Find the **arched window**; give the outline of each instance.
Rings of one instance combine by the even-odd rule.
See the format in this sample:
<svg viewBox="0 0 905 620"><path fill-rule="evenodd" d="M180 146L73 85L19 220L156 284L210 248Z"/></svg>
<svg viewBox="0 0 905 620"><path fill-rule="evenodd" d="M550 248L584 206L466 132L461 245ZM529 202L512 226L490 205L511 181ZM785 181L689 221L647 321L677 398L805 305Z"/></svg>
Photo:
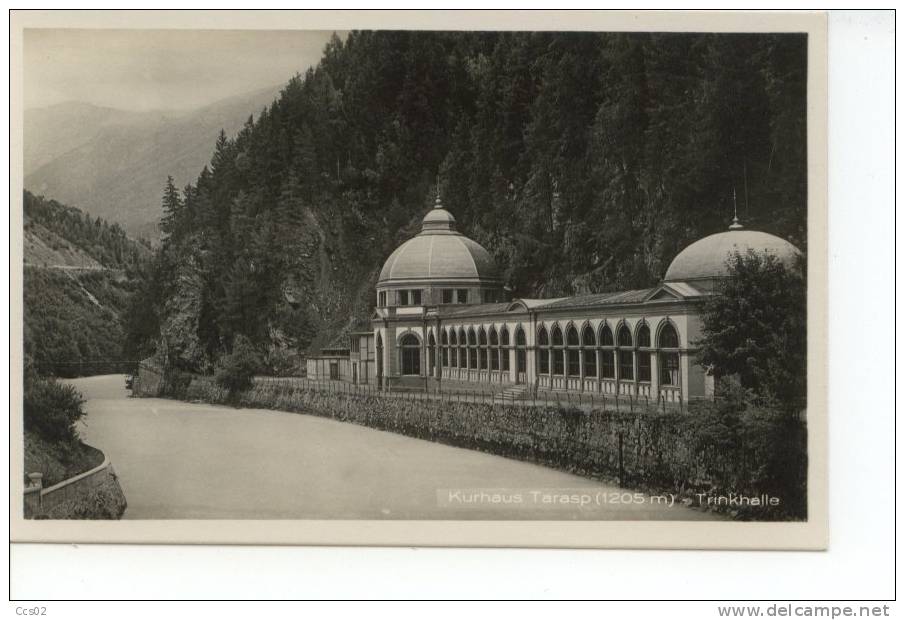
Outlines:
<svg viewBox="0 0 905 620"><path fill-rule="evenodd" d="M429 375L434 376L436 357L436 342L433 331L429 332L428 345L428 363Z"/></svg>
<svg viewBox="0 0 905 620"><path fill-rule="evenodd" d="M553 367L553 375L563 376L565 371L564 364L564 352L561 350L564 344L562 332L558 325L555 325L552 331L552 343L553 347L552 351Z"/></svg>
<svg viewBox="0 0 905 620"><path fill-rule="evenodd" d="M478 368L478 356L477 347L478 345L475 332L473 328L469 328L468 335L469 366L470 369L474 370Z"/></svg>
<svg viewBox="0 0 905 620"><path fill-rule="evenodd" d="M467 348L467 341L466 334L463 328L459 328L459 368L467 368L468 363Z"/></svg>
<svg viewBox="0 0 905 620"><path fill-rule="evenodd" d="M661 351L659 352L660 360L660 382L664 385L677 386L680 384L679 369L679 351ZM668 323L661 330L658 339L658 347L661 349L679 349L679 340L677 332L672 324Z"/></svg>
<svg viewBox="0 0 905 620"><path fill-rule="evenodd" d="M566 341L569 348L567 352L567 368L569 376L580 376L580 363L579 338L578 332L574 326L568 327Z"/></svg>
<svg viewBox="0 0 905 620"><path fill-rule="evenodd" d="M593 378L597 378L597 353L594 332L590 325L586 325L582 332L582 344L584 348L583 354L584 376Z"/></svg>
<svg viewBox="0 0 905 620"><path fill-rule="evenodd" d="M679 348L679 340L677 332L673 325L670 323L666 323L660 331L658 342L658 348L664 349L667 348Z"/></svg>
<svg viewBox="0 0 905 620"><path fill-rule="evenodd" d="M520 327L518 327L516 333L516 346L517 368L517 372L522 373L528 372L527 371L526 338L524 330Z"/></svg>
<svg viewBox="0 0 905 620"><path fill-rule="evenodd" d="M601 374L603 378L611 379L615 378L615 357L613 333L609 325L604 324L600 331L600 344L603 349L601 355Z"/></svg>
<svg viewBox="0 0 905 620"><path fill-rule="evenodd" d="M510 342L509 337L509 331L505 325L501 327L499 334L500 340L500 349L499 353L500 357L500 367L502 371L507 372L510 370L510 357L509 346Z"/></svg>
<svg viewBox="0 0 905 620"><path fill-rule="evenodd" d="M447 332L444 328L441 332L441 367L449 367L449 340Z"/></svg>
<svg viewBox="0 0 905 620"><path fill-rule="evenodd" d="M402 361L402 374L407 376L420 375L420 343L417 337L413 334L407 334L400 340Z"/></svg>
<svg viewBox="0 0 905 620"><path fill-rule="evenodd" d="M612 330L610 328L608 324L604 324L601 330L600 335L600 342L601 346L607 346L611 347L614 346L614 342Z"/></svg>
<svg viewBox="0 0 905 620"><path fill-rule="evenodd" d="M640 350L637 352L638 360L638 381L651 382L651 359L650 344L651 342L649 326L645 323L639 327L637 335L637 344Z"/></svg>
<svg viewBox="0 0 905 620"><path fill-rule="evenodd" d="M627 325L624 324L620 326L619 333L618 342L620 347L633 347L633 341L631 333Z"/></svg>
<svg viewBox="0 0 905 620"><path fill-rule="evenodd" d="M495 328L491 326L489 334L489 339L490 349L489 353L490 363L490 369L495 371L499 369L499 365L500 355L498 334Z"/></svg>
<svg viewBox="0 0 905 620"><path fill-rule="evenodd" d="M485 370L488 368L488 352L487 347L488 341L486 332L482 326L478 331L479 342L478 340L479 347L478 351L479 359L479 368Z"/></svg>
<svg viewBox="0 0 905 620"><path fill-rule="evenodd" d="M631 348L633 345L631 332L627 326L624 324L619 327L617 341L620 348L618 355L619 359L619 371L620 379L625 380L634 380L634 363L633 352Z"/></svg>
<svg viewBox="0 0 905 620"><path fill-rule="evenodd" d="M550 369L549 366L550 355L549 342L547 331L542 325L538 333L538 350L539 370L540 374L549 374Z"/></svg>
<svg viewBox="0 0 905 620"><path fill-rule="evenodd" d="M638 330L638 334L637 339L638 343L637 346L644 348L650 348L651 344L650 331L649 327L647 323L643 323Z"/></svg>
<svg viewBox="0 0 905 620"><path fill-rule="evenodd" d="M457 337L455 329L450 330L450 367L454 368L458 366L457 359L458 361L457 348Z"/></svg>

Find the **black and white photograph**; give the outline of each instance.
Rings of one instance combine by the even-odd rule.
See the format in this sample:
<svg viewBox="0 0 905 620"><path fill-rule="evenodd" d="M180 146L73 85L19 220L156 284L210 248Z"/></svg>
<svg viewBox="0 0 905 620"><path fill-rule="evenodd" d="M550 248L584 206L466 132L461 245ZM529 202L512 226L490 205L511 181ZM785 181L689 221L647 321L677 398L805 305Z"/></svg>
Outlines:
<svg viewBox="0 0 905 620"><path fill-rule="evenodd" d="M825 347L825 190L823 138L810 115L825 109L825 23L818 15L800 16L787 27L662 28L523 29L437 28L262 29L26 27L22 33L22 186L10 206L21 214L21 398L18 472L13 469L20 536L28 540L105 540L109 522L110 540L153 540L224 543L272 540L254 533L233 536L212 521L249 532L327 522L393 527L396 542L432 523L558 523L620 528L611 539L572 537L569 546L654 545L819 548L825 545L825 369L814 355ZM632 532L653 522L695 528L693 537L661 533L642 544ZM728 538L751 523L790 524L784 537ZM539 535L530 541L542 546L563 541ZM175 535L166 522L199 534Z"/></svg>

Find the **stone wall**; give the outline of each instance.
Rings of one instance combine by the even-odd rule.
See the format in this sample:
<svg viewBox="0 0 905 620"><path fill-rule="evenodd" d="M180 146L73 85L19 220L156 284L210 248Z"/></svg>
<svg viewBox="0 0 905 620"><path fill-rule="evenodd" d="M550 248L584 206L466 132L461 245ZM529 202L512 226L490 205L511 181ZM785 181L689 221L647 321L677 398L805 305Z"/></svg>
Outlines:
<svg viewBox="0 0 905 620"><path fill-rule="evenodd" d="M104 462L97 467L47 488L43 488L41 481L41 474L31 473L24 494L24 518L51 519L119 519L126 509L126 501L111 462L106 457Z"/></svg>
<svg viewBox="0 0 905 620"><path fill-rule="evenodd" d="M363 390L335 383L321 385L315 382L261 381L229 403L248 408L267 408L321 416L423 439L529 461L597 479L616 481L622 486L659 493L668 492L693 500L699 493L711 496L737 494L756 496L766 493L782 499L776 508L736 511L735 518L766 520L804 519L807 511L807 427L802 421L768 410L729 411L729 405L709 401L696 403L689 415L637 405L628 410L583 409L550 403L534 406L527 402L493 404L458 394L445 393L436 398L424 393L403 393ZM226 392L207 379L195 378L184 397L214 403L225 402Z"/></svg>

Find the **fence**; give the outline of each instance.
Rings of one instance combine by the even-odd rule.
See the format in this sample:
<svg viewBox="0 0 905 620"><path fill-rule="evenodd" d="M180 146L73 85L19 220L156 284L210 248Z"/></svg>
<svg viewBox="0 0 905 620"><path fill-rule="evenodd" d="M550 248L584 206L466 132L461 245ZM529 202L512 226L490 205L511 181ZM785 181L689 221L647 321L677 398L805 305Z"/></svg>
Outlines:
<svg viewBox="0 0 905 620"><path fill-rule="evenodd" d="M504 390L483 390L457 386L431 389L426 387L421 389L396 387L391 390L383 390L374 385L349 383L340 381L316 380L299 377L260 377L255 378L256 386L291 386L298 389L321 391L332 394L401 400L413 403L472 403L491 406L546 408L571 408L589 411L611 411L617 413L634 413L658 411L662 413L687 411L687 405L654 400L643 396L623 396L541 391L524 386L524 392L514 391L518 386L510 386Z"/></svg>
<svg viewBox="0 0 905 620"><path fill-rule="evenodd" d="M139 362L134 360L79 360L73 361L33 362L34 368L39 375L66 378L70 378L94 375L117 374L135 374L138 368Z"/></svg>

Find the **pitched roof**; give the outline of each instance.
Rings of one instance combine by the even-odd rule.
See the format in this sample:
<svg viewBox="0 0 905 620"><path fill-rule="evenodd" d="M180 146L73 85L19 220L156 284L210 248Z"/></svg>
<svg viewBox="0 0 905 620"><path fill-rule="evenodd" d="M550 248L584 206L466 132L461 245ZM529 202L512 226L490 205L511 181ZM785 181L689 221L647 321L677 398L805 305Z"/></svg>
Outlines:
<svg viewBox="0 0 905 620"><path fill-rule="evenodd" d="M442 318L452 317L465 315L470 316L479 316L505 313L510 305L510 302L496 303L479 304L456 306L441 306L439 310L439 316Z"/></svg>
<svg viewBox="0 0 905 620"><path fill-rule="evenodd" d="M542 310L551 310L590 307L604 305L639 303L644 302L648 296L654 289L638 289L634 290L616 292L593 294L574 296L552 301L551 303L541 306Z"/></svg>

